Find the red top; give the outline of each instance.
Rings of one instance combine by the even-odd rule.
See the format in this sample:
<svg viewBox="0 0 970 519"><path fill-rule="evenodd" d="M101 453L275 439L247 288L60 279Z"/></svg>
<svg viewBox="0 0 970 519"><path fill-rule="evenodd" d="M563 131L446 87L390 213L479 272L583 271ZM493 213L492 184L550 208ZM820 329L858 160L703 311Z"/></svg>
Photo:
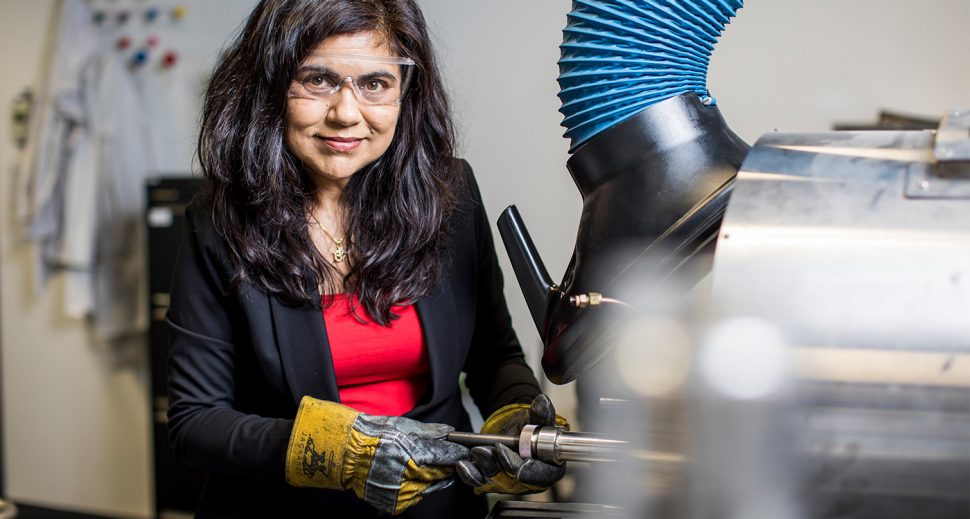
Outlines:
<svg viewBox="0 0 970 519"><path fill-rule="evenodd" d="M323 310L341 404L369 414L392 416L400 416L413 409L428 387L429 381L429 362L420 323L414 306L394 306L391 311L401 316L387 327L371 322L362 306L356 311L369 322L361 323L350 311L350 298L342 294L333 295L333 304Z"/></svg>

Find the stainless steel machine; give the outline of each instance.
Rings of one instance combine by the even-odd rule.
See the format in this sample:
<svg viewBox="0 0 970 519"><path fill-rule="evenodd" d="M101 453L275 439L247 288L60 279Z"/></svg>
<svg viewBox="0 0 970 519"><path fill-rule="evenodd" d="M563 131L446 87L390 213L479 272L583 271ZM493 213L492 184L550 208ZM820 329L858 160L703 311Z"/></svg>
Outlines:
<svg viewBox="0 0 970 519"><path fill-rule="evenodd" d="M858 518L967 517L970 513L970 110L945 115L936 131L833 132L812 134L768 133L744 157L717 233L709 268L669 273L643 268L581 301L578 294L556 295L582 308L601 331L600 340L573 345L597 350L571 358L596 361L569 366L588 393L585 428L611 434L614 461L589 468L582 500L610 506L623 517ZM542 271L519 221L505 234L533 263L519 275ZM644 254L637 260L646 263L669 256Z"/></svg>
<svg viewBox="0 0 970 519"><path fill-rule="evenodd" d="M734 315L754 316L777 329L784 339L795 396L787 403L796 422L790 445L800 464L798 476L804 514L822 517L967 517L970 507L970 111L954 111L943 118L937 131L836 132L813 134L770 133L761 138L743 162L720 232L714 263L711 295Z"/></svg>

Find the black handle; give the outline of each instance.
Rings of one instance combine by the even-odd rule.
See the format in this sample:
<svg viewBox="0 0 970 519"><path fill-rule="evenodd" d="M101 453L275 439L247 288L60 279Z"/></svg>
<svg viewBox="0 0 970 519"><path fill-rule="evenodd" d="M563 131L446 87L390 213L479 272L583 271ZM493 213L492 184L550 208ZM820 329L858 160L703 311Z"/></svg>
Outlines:
<svg viewBox="0 0 970 519"><path fill-rule="evenodd" d="M502 444L518 452L518 437L510 435L452 432L447 435L446 440L455 443L468 447L485 446L492 446L496 444Z"/></svg>
<svg viewBox="0 0 970 519"><path fill-rule="evenodd" d="M501 215L497 223L501 235L515 274L535 324L541 336L543 335L545 316L549 302L549 295L554 285L515 206L511 204Z"/></svg>

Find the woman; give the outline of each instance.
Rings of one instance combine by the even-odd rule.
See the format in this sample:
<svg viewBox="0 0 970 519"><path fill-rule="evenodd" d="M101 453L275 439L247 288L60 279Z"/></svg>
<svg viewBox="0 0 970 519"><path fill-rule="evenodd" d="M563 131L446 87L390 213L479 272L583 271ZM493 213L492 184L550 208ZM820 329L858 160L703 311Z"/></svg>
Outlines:
<svg viewBox="0 0 970 519"><path fill-rule="evenodd" d="M461 371L490 431L514 432L525 423L552 423L557 417L525 362L510 323L488 223L469 165L454 159L451 118L422 15L413 0L264 0L256 7L239 35L220 59L207 90L198 153L208 192L187 209L189 233L179 256L168 319L173 336L169 375L169 428L173 446L179 458L210 471L198 517L287 517L302 513L334 517L403 513L408 517L484 517L483 492L518 493L546 488L562 476L563 467L523 460L507 449L477 448L471 451L443 439L450 430L470 430L457 385ZM469 486L451 484L455 466Z"/></svg>

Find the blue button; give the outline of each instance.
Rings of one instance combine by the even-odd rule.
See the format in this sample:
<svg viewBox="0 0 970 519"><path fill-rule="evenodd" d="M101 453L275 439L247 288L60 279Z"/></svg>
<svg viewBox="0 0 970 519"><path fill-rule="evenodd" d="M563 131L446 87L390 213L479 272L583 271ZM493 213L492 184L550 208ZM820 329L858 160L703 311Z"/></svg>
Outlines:
<svg viewBox="0 0 970 519"><path fill-rule="evenodd" d="M132 54L131 62L133 66L139 66L144 65L148 61L149 55L148 51L145 49L141 49Z"/></svg>

